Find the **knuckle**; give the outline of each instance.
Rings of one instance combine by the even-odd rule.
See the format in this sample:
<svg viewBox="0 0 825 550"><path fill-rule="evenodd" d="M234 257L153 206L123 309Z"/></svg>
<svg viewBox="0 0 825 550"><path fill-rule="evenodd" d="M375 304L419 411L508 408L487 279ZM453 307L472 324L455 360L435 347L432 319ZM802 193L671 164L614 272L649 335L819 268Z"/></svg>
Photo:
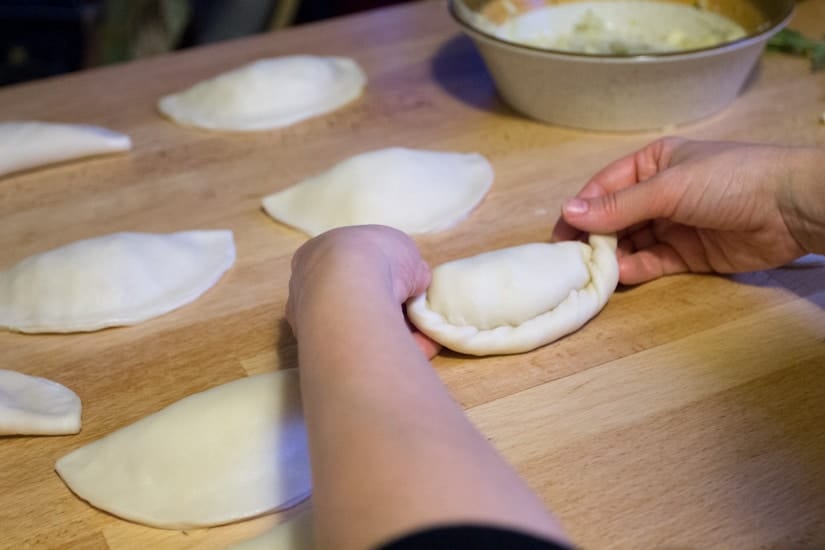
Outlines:
<svg viewBox="0 0 825 550"><path fill-rule="evenodd" d="M619 211L620 207L618 195L613 193L601 197L599 202L600 208L604 213L610 216L616 215Z"/></svg>

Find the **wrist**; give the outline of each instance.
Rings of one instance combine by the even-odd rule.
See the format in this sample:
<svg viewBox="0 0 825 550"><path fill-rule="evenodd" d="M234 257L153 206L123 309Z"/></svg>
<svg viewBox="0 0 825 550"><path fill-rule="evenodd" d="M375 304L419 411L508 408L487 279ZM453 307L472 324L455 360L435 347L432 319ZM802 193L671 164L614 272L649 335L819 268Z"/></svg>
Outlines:
<svg viewBox="0 0 825 550"><path fill-rule="evenodd" d="M379 318L383 321L392 316L401 316L401 305L397 303L387 283L381 275L351 265L350 268L328 270L314 277L312 281L304 285L299 298L292 309L293 315L292 319L296 335L307 335L316 333L312 328L320 327L322 333L329 324L343 324L348 326L355 323L360 331L363 323Z"/></svg>
<svg viewBox="0 0 825 550"><path fill-rule="evenodd" d="M792 152L793 157L788 164L791 168L786 179L786 185L781 188L778 202L785 223L793 237L807 253L825 253L825 149L817 148L798 149Z"/></svg>

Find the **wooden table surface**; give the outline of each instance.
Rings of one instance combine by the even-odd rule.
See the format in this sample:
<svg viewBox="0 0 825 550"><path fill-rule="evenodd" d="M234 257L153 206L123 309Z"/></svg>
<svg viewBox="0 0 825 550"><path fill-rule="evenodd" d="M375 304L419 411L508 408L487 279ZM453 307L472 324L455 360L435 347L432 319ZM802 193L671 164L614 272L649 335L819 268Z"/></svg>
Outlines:
<svg viewBox="0 0 825 550"><path fill-rule="evenodd" d="M191 305L137 326L76 335L24 335L0 331L0 367L54 379L74 389L83 400L83 431L72 437L0 437L0 548L218 548L257 533L295 511L227 526L182 533L135 525L97 510L74 496L53 471L56 458L190 394L250 374L295 366L295 343L283 319L291 254L306 238L272 221L260 210L260 198L361 151L392 145L484 153L494 165L497 180L482 206L454 229L417 240L425 257L433 264L499 247L547 239L563 199L576 191L597 168L657 137L658 133L611 135L556 128L523 119L501 103L471 43L461 35L440 2L427 1L143 61L0 89L0 119L33 119L100 124L132 135L134 152L25 173L0 179L0 269L35 253L79 239L125 230L155 232L228 227L236 233L238 262L216 286ZM805 265L733 277L679 275L617 292L603 312L577 334L525 355L476 359L447 353L434 360L435 368L474 421L562 519L575 541L588 548L825 548L825 268L821 257ZM370 77L365 96L340 111L285 129L245 135L212 133L178 127L157 115L154 104L160 96L252 59L294 53L351 55ZM825 73L811 74L806 60L767 53L755 81L728 110L676 132L689 137L825 145L825 128L816 119L825 108ZM802 1L792 26L817 35L825 34L825 0Z"/></svg>

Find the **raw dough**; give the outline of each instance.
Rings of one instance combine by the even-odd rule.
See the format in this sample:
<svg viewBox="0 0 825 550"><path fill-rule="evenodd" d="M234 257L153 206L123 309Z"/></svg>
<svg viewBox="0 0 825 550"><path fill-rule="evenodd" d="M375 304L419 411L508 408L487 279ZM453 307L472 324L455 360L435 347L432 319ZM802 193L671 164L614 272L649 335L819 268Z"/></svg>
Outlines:
<svg viewBox="0 0 825 550"><path fill-rule="evenodd" d="M0 176L27 169L59 162L96 155L131 150L131 141L128 136L100 127L75 124L65 124L25 121L0 122Z"/></svg>
<svg viewBox="0 0 825 550"><path fill-rule="evenodd" d="M311 491L311 475L297 369L289 369L240 379L190 396L57 460L56 470L73 492L94 506L126 519L159 528L182 529L218 525L253 517L289 507L308 497Z"/></svg>
<svg viewBox="0 0 825 550"><path fill-rule="evenodd" d="M166 313L191 302L215 284L225 271L234 263L235 249L231 230L191 231L168 234L120 233L79 241L25 259L4 271L0 271L0 326L23 332L71 332L92 331L111 326L135 324Z"/></svg>
<svg viewBox="0 0 825 550"><path fill-rule="evenodd" d="M599 312L612 294L618 282L618 268L615 236L590 235L589 244L573 241L552 244L534 243L493 251L443 264L433 270L431 284L427 292L410 300L406 311L414 325L426 335L450 349L472 355L508 354L525 352L549 343L578 329Z"/></svg>
<svg viewBox="0 0 825 550"><path fill-rule="evenodd" d="M18 434L23 435L57 435L78 433L81 428L81 401L77 395L65 386L47 379L28 375L13 371L0 369L0 435Z"/></svg>
<svg viewBox="0 0 825 550"><path fill-rule="evenodd" d="M402 148L388 148L356 155L336 165L327 171L280 192L263 198L263 207L269 215L312 236L337 227L366 224L388 225L410 234L430 233L448 228L467 216L485 196L493 182L493 168L482 155L428 151Z"/></svg>
<svg viewBox="0 0 825 550"><path fill-rule="evenodd" d="M250 131L283 127L336 109L359 97L367 79L356 62L349 58L296 55L259 60L201 82L184 91L161 98L158 107L161 112L178 123L201 128L217 130Z"/></svg>
<svg viewBox="0 0 825 550"><path fill-rule="evenodd" d="M311 550L315 549L312 515L311 509L307 509L294 518L277 525L258 536L231 546L226 550Z"/></svg>

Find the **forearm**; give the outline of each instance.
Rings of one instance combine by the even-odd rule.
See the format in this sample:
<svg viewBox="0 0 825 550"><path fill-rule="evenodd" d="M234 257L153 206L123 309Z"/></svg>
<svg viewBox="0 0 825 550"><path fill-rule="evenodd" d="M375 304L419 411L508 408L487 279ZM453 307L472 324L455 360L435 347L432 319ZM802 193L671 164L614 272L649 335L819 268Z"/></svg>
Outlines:
<svg viewBox="0 0 825 550"><path fill-rule="evenodd" d="M825 254L825 149L820 148L792 149L788 154L789 175L780 192L779 203L787 226L796 240L808 253Z"/></svg>
<svg viewBox="0 0 825 550"><path fill-rule="evenodd" d="M308 426L315 484L314 503L322 547L365 548L417 528L443 522L469 521L509 525L562 540L561 530L534 495L465 417L460 406L454 402L409 335L396 304L378 299L362 303L356 296L376 296L366 291L343 293L338 289L312 301L318 309L309 308L299 334L299 351L305 412Z"/></svg>

